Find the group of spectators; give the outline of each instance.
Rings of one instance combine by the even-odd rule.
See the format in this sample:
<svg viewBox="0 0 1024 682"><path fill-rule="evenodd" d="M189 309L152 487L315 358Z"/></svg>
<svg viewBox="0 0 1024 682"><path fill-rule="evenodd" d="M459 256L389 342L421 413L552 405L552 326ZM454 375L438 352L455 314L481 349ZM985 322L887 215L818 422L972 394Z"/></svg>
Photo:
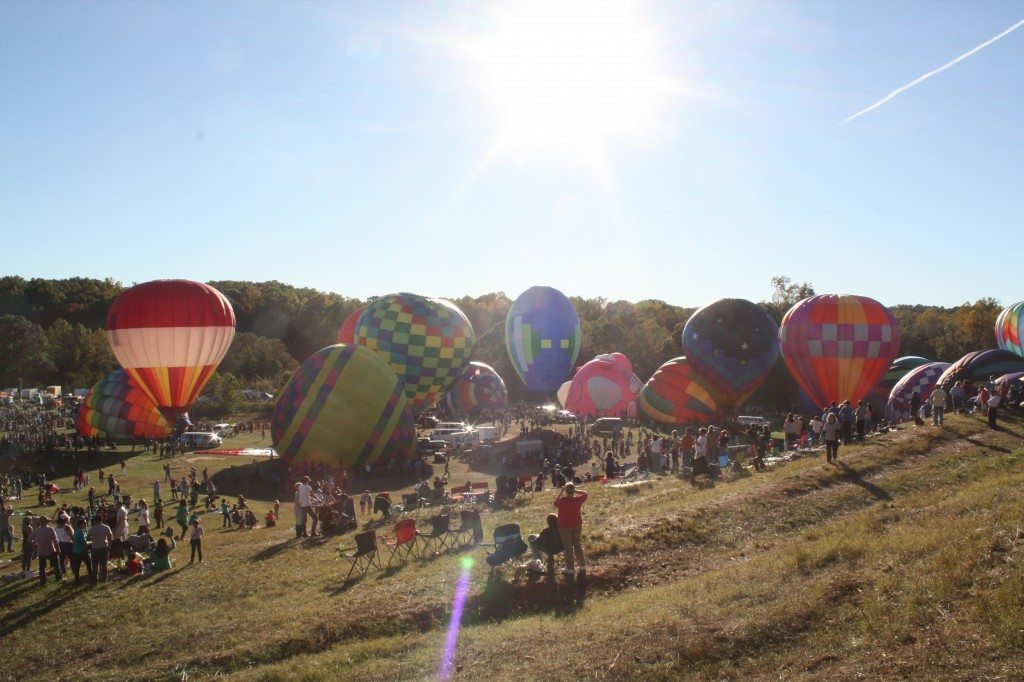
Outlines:
<svg viewBox="0 0 1024 682"><path fill-rule="evenodd" d="M955 413L966 414L978 411L987 418L989 427L994 429L998 428L998 416L1001 408L1021 398L1021 388L1008 381L997 384L993 375L985 383L976 387L971 380L962 380L954 382L947 390L944 386L938 386L924 399L917 390L913 393L910 403L912 415L916 425L921 426L930 413L933 426L943 425L946 410L951 410Z"/></svg>

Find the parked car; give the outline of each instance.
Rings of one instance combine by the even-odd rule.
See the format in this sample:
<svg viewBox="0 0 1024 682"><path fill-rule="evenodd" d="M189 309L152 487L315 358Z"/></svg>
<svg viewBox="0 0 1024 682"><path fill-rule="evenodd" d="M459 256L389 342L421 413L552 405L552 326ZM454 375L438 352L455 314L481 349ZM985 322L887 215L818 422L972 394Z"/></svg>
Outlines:
<svg viewBox="0 0 1024 682"><path fill-rule="evenodd" d="M220 423L212 426L211 431L223 439L235 435L234 425L227 423Z"/></svg>
<svg viewBox="0 0 1024 682"><path fill-rule="evenodd" d="M604 417L596 420L591 427L590 431L592 435L601 436L610 436L620 432L622 428L622 422L621 418L613 417Z"/></svg>
<svg viewBox="0 0 1024 682"><path fill-rule="evenodd" d="M197 450L217 448L221 445L222 441L221 437L212 432L183 432L179 438L180 444L188 450Z"/></svg>

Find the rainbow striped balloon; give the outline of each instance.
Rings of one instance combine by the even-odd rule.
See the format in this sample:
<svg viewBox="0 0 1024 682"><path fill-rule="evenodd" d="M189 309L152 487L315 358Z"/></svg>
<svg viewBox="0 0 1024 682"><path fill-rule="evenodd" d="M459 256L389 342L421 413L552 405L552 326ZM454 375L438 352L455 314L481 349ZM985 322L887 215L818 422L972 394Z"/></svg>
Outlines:
<svg viewBox="0 0 1024 682"><path fill-rule="evenodd" d="M145 392L133 382L125 370L119 368L95 384L83 400L76 419L75 428L83 436L100 436L110 438L149 438L162 439L170 436L171 428L157 407Z"/></svg>
<svg viewBox="0 0 1024 682"><path fill-rule="evenodd" d="M823 405L846 400L859 401L867 397L886 373L899 351L899 324L888 308L873 299L864 296L827 294L809 297L797 303L784 316L780 329L780 351L792 375L814 404Z"/></svg>
<svg viewBox="0 0 1024 682"><path fill-rule="evenodd" d="M655 373L639 393L638 404L641 411L655 421L667 424L710 423L719 412L719 408L709 388L705 385L704 381L685 357L677 357L663 364Z"/></svg>
<svg viewBox="0 0 1024 682"><path fill-rule="evenodd" d="M1024 357L1024 316L1024 302L1019 302L1004 309L997 318L995 325L995 335L997 344L999 348L1010 351L1020 356Z"/></svg>

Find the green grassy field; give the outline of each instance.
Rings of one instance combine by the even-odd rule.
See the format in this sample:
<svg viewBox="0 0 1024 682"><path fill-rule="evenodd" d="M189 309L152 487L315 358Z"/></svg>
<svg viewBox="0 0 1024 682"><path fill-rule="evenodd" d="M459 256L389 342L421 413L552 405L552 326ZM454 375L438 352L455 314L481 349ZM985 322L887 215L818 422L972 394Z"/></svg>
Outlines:
<svg viewBox="0 0 1024 682"><path fill-rule="evenodd" d="M204 564L187 566L187 547L179 546L172 571L88 588L23 581L0 586L1 635L7 660L3 668L20 678L131 679L194 679L217 676L264 680L325 678L428 679L438 676L461 566L472 564L452 668L453 678L681 679L1020 678L1024 672L1018 651L1024 643L1024 578L1018 550L1024 542L1024 424L1012 419L1001 432L988 431L977 417L950 417L945 428L909 428L841 450L839 467L809 457L757 474L726 478L701 489L668 475L628 489L590 485L584 537L592 567L586 580L505 575L491 581L479 547L410 563L345 584L348 565L337 557L338 538L293 539L290 500L282 500L283 520L278 528L221 532L219 516L209 516ZM192 458L199 469L207 465L225 493L245 492L261 513L270 500L267 482L250 483L244 461L200 455L173 460L179 478ZM485 533L510 519L538 531L556 493L547 490L518 508L484 514ZM147 492L162 462L152 455L137 455L129 460L126 487ZM261 445L259 433L228 442L231 447Z"/></svg>

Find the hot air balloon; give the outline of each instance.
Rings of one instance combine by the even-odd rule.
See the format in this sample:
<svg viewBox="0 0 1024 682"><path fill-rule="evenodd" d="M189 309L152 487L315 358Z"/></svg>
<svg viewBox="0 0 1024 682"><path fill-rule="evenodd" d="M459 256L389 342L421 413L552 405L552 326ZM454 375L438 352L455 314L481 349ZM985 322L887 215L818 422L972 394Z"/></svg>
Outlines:
<svg viewBox="0 0 1024 682"><path fill-rule="evenodd" d="M522 293L511 306L506 319L506 347L513 367L530 392L555 392L572 371L580 347L581 335L579 318L569 299L559 291L550 287L534 286Z"/></svg>
<svg viewBox="0 0 1024 682"><path fill-rule="evenodd" d="M598 356L581 367L571 382L565 404L565 409L578 415L603 416L636 416L636 397L644 384L631 372L631 365L624 355L617 353Z"/></svg>
<svg viewBox="0 0 1024 682"><path fill-rule="evenodd" d="M1010 383L1024 380L1024 371L1019 372L1014 372L1002 375L995 380L996 385L1000 386L1005 383Z"/></svg>
<svg viewBox="0 0 1024 682"><path fill-rule="evenodd" d="M886 418L893 421L902 421L912 418L910 403L914 392L917 391L922 401L926 401L937 385L940 377L951 364L942 362L931 362L912 369L903 376L891 390L885 409Z"/></svg>
<svg viewBox="0 0 1024 682"><path fill-rule="evenodd" d="M205 284L186 280L158 280L137 285L123 292L112 304L107 317L107 337L116 358L138 386L149 396L170 423L194 401L208 381L230 346L235 334L235 317L230 302L219 291Z"/></svg>
<svg viewBox="0 0 1024 682"><path fill-rule="evenodd" d="M169 424L146 393L134 383L124 370L118 369L96 383L88 393L80 406L75 425L77 432L83 436L99 436L107 438L130 438L163 439L172 433Z"/></svg>
<svg viewBox="0 0 1024 682"><path fill-rule="evenodd" d="M474 331L468 319L456 306L446 301L408 293L399 293L384 296L368 304L360 315L355 334L355 343L378 352L391 366L405 387L413 414L417 415L434 404L462 373L469 362L474 343Z"/></svg>
<svg viewBox="0 0 1024 682"><path fill-rule="evenodd" d="M719 414L719 408L710 390L685 357L677 357L663 364L640 391L638 398L638 404L641 411L655 421L667 424L710 423Z"/></svg>
<svg viewBox="0 0 1024 682"><path fill-rule="evenodd" d="M321 463L337 467L361 466L388 459L404 459L412 456L415 442L415 424L402 383L381 355L363 346L339 344L327 347L315 353L300 366L276 401L271 418L271 433L275 447L285 460L294 463Z"/></svg>
<svg viewBox="0 0 1024 682"><path fill-rule="evenodd" d="M448 414L477 416L485 410L501 410L507 405L507 391L503 380L491 366L476 361L470 362L463 374L449 389L441 400L440 405Z"/></svg>
<svg viewBox="0 0 1024 682"><path fill-rule="evenodd" d="M1020 356L1024 356L1024 302L1019 302L1006 308L998 315L995 325L995 335L998 348L1010 351Z"/></svg>
<svg viewBox="0 0 1024 682"><path fill-rule="evenodd" d="M355 329L361 314L366 306L360 306L351 312L342 323L337 334L337 343L346 344L350 344L354 342Z"/></svg>
<svg viewBox="0 0 1024 682"><path fill-rule="evenodd" d="M974 382L985 382L991 377L996 377L1009 373L1024 371L1024 358L1008 350L998 349L989 349L982 351L977 351L964 355L946 370L938 380L938 384L947 389L954 383L958 381L967 380Z"/></svg>
<svg viewBox="0 0 1024 682"><path fill-rule="evenodd" d="M682 335L682 346L689 361L714 391L720 407L737 408L762 384L777 361L779 353L778 326L765 310L750 301L739 299L722 299L698 309L686 323Z"/></svg>
<svg viewBox="0 0 1024 682"><path fill-rule="evenodd" d="M563 383L558 389L556 393L556 398L560 406L564 409L567 398L568 398L569 388L572 382L570 381L563 382Z"/></svg>
<svg viewBox="0 0 1024 682"><path fill-rule="evenodd" d="M875 395L887 401L893 388L899 380L913 369L931 362L930 360L919 356L904 356L894 360L892 364L874 391Z"/></svg>
<svg viewBox="0 0 1024 682"><path fill-rule="evenodd" d="M899 324L889 310L873 299L861 296L828 294L809 297L797 303L785 314L780 329L780 351L791 373L815 404L824 405L845 400L860 401L867 397L891 365L899 350Z"/></svg>

